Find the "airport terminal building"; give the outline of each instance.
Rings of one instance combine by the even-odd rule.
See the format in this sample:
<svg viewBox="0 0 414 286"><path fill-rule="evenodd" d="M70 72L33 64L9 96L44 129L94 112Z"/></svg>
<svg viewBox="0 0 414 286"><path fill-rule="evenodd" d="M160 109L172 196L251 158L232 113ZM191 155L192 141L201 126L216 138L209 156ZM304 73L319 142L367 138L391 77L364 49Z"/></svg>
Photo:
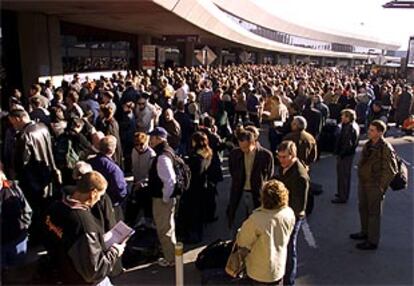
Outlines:
<svg viewBox="0 0 414 286"><path fill-rule="evenodd" d="M4 0L2 4L2 50L3 66L6 71L7 82L11 85L26 88L40 77L61 75L75 72L119 70L142 68L152 68L159 65L187 65L241 63L262 63L283 64L303 62L319 65L356 65L375 60L383 63L391 61L399 63L400 59L394 55L399 45L372 38L316 30L279 18L248 0L207 0L203 1L187 0L136 0L114 1L35 1Z"/></svg>

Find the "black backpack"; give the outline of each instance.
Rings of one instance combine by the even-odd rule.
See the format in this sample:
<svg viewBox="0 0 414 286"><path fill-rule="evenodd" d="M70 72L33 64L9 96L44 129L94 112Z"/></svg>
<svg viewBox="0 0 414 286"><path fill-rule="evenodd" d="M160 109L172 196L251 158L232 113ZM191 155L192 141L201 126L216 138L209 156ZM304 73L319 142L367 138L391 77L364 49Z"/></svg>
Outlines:
<svg viewBox="0 0 414 286"><path fill-rule="evenodd" d="M395 153L397 164L397 173L394 177L390 184L390 188L395 191L397 191L407 189L408 185L408 169L406 164L404 160L396 154Z"/></svg>
<svg viewBox="0 0 414 286"><path fill-rule="evenodd" d="M219 268L224 269L231 252L232 251L233 241L225 241L218 239L209 245L199 253L195 262L195 266L201 271L207 269Z"/></svg>
<svg viewBox="0 0 414 286"><path fill-rule="evenodd" d="M176 176L176 182L174 191L172 195L172 197L181 196L184 192L188 190L190 186L191 176L191 171L189 167L180 156L179 156L174 153L166 151L169 155L173 162L173 166Z"/></svg>

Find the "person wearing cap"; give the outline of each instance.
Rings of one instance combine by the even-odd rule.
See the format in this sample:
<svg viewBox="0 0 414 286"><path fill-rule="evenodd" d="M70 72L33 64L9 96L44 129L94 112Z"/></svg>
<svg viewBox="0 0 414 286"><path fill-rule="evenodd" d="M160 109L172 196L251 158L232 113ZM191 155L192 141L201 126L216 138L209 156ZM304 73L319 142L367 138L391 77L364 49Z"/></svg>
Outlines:
<svg viewBox="0 0 414 286"><path fill-rule="evenodd" d="M108 186L107 193L111 199L117 221L122 220L124 216L122 206L128 194L127 188L127 184L125 180L124 174L120 167L116 164L112 157L115 152L117 144L117 140L114 136L108 135L101 139L99 143L99 153L94 157L88 160L88 162L92 167L96 171L100 172L108 181Z"/></svg>
<svg viewBox="0 0 414 286"><path fill-rule="evenodd" d="M77 183L73 193L64 197L62 201L57 201L48 209L46 217L44 221L46 231L45 235L45 239L49 248L47 252L55 258L60 281L64 284L91 285L112 285L108 277L113 270L117 262L124 252L125 246L125 242L120 244L116 243L108 247L105 245L103 236L105 232L91 211L105 193L108 183L104 176L98 172L92 171L81 176Z"/></svg>
<svg viewBox="0 0 414 286"><path fill-rule="evenodd" d="M292 131L283 138L283 141L292 141L296 144L297 150L297 155L298 159L302 162L307 169L309 169L310 165L316 161L317 157L317 147L315 138L311 134L306 131L307 126L307 122L305 118L301 116L295 116L291 123L291 129Z"/></svg>
<svg viewBox="0 0 414 286"><path fill-rule="evenodd" d="M167 141L168 133L163 127L156 127L150 134L150 145L154 150L156 155L149 171L148 184L152 199L153 214L159 240L163 251L164 257L159 259L158 264L164 267L173 266L175 258L175 245L176 241L174 216L176 203L176 200L173 196L176 180L176 176L173 165L174 150L169 146Z"/></svg>

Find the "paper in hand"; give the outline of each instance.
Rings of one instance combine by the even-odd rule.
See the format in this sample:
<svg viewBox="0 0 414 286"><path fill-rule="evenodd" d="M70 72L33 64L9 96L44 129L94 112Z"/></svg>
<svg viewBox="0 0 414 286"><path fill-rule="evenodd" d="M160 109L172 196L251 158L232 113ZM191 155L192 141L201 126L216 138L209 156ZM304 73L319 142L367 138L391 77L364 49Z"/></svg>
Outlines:
<svg viewBox="0 0 414 286"><path fill-rule="evenodd" d="M127 225L122 221L119 221L112 229L103 235L104 241L107 248L111 247L112 245L116 243L121 244L129 237L133 235L135 231Z"/></svg>

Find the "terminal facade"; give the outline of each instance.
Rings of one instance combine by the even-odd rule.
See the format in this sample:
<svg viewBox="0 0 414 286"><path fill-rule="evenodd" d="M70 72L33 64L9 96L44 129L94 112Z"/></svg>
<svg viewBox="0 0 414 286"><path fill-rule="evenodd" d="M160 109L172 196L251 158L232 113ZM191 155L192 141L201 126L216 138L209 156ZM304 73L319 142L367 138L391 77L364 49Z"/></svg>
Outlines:
<svg viewBox="0 0 414 286"><path fill-rule="evenodd" d="M394 56L400 45L360 36L339 34L315 30L286 21L277 17L248 0L229 1L221 0L196 1L192 0L137 0L105 2L97 1L50 1L34 2L5 0L2 4L2 43L3 65L6 71L7 82L10 86L26 88L43 76L57 76L77 72L108 71L144 68L153 68L160 65L173 66L188 66L204 64L216 65L232 63L270 63L274 64L311 63L322 66L353 66L372 61L389 62L399 62L400 58Z"/></svg>

